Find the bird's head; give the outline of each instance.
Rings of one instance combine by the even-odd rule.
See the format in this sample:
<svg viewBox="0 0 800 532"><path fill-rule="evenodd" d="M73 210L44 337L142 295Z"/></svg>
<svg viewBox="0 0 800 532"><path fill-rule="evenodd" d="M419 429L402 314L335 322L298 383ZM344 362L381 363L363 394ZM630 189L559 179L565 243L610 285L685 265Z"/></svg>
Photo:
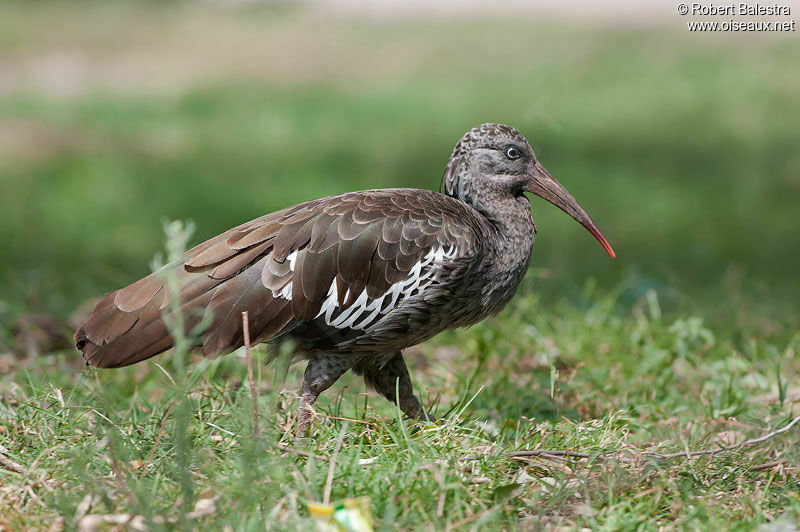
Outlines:
<svg viewBox="0 0 800 532"><path fill-rule="evenodd" d="M579 222L597 239L611 257L615 257L614 251L593 220L575 199L538 161L531 146L522 134L510 126L494 123L484 123L467 132L456 145L444 173L441 188L442 192L483 211L486 202L509 197L520 198L527 192L537 195L555 205Z"/></svg>

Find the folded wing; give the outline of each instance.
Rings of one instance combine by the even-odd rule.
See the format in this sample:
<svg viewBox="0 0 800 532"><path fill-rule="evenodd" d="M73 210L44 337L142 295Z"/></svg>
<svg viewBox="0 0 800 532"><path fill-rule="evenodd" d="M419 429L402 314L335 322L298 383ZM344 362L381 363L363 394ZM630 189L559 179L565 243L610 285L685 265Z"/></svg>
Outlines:
<svg viewBox="0 0 800 532"><path fill-rule="evenodd" d="M464 224L466 206L448 197L428 191L408 189L387 189L346 194L307 202L248 222L189 250L180 262L171 264L133 284L106 295L75 335L76 344L89 364L101 367L121 367L149 358L172 347L174 341L161 317L170 307L170 299L164 273L171 268L181 281L180 304L187 332L201 323L208 323L199 346L207 356L228 352L243 345L241 312L248 311L252 343L273 340L308 322L316 321L331 329L349 329L349 336L368 333L368 329L401 302L403 298L421 290L434 279L433 268L440 262L453 258L475 243L474 229Z"/></svg>

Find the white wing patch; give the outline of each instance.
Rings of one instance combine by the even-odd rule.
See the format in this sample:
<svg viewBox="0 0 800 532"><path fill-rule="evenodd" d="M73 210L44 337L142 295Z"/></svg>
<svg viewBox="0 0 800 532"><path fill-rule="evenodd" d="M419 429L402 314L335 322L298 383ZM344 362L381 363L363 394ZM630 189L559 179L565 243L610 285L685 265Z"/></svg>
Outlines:
<svg viewBox="0 0 800 532"><path fill-rule="evenodd" d="M405 279L392 285L384 295L376 299L368 299L366 289L362 291L353 303L348 308L340 309L336 283L333 281L317 317L323 316L327 324L337 328L365 329L381 316L396 308L401 300L412 295L421 293L435 281L435 272L437 268L445 259L449 260L457 256L458 250L453 246L433 248L419 261L414 265ZM336 316L337 309L341 310Z"/></svg>
<svg viewBox="0 0 800 532"><path fill-rule="evenodd" d="M278 292L273 291L273 297L284 298L282 299L291 300L292 295L293 283L290 281ZM286 257L291 271L294 272L298 251L294 250Z"/></svg>
<svg viewBox="0 0 800 532"><path fill-rule="evenodd" d="M286 260L290 261L289 262L290 270L294 273L296 260L297 258L298 252L299 251L295 250L288 255Z"/></svg>
<svg viewBox="0 0 800 532"><path fill-rule="evenodd" d="M293 283L289 282L284 287L276 296L287 300L291 300L292 294Z"/></svg>
<svg viewBox="0 0 800 532"><path fill-rule="evenodd" d="M421 293L435 282L435 270L446 260L451 260L458 255L458 248L452 246L432 248L423 258L414 265L405 279L392 285L384 295L377 299L369 299L365 288L352 304L346 308L340 308L337 285L335 278L316 318L323 316L326 324L338 328L364 329L370 325L378 318L396 308L403 299L412 295ZM292 293L292 284L290 281L276 296L289 300ZM294 272L297 250L288 255L290 269ZM343 299L348 300L349 288Z"/></svg>

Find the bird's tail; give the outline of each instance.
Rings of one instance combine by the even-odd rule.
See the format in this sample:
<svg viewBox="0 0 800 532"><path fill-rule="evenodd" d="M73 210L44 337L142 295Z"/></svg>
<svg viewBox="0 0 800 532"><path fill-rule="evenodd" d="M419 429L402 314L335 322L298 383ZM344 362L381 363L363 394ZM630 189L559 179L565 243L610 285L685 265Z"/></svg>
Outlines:
<svg viewBox="0 0 800 532"><path fill-rule="evenodd" d="M275 296L262 282L262 275L268 256L261 256L254 263L232 275L214 277L218 269L205 268L194 272L185 260L165 267L133 284L109 294L100 301L88 319L74 334L75 345L89 365L105 368L122 367L147 359L171 348L175 342L165 322L165 313L169 313L172 303L165 277L165 269L173 267L180 285L179 308L185 335L195 337L205 356L214 356L232 351L244 344L241 312L249 311L251 338L254 344L269 340L286 333L295 321L290 300ZM292 280L288 274L281 279L284 284ZM278 289L285 288L279 283Z"/></svg>
<svg viewBox="0 0 800 532"><path fill-rule="evenodd" d="M163 268L133 284L109 294L99 302L86 322L78 328L74 336L75 344L88 364L101 368L122 367L147 359L171 348L174 344L174 340L165 322L163 315L171 305ZM179 273L188 284L182 288L180 298L185 332L187 333L199 323L202 318L203 305L210 299L214 283L206 276L186 276ZM182 268L177 268L177 272L182 272Z"/></svg>

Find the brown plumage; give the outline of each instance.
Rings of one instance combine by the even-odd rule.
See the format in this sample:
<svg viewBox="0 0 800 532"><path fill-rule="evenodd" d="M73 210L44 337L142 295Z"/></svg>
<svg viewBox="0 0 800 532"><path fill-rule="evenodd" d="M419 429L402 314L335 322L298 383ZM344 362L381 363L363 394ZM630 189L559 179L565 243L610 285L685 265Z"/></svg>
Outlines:
<svg viewBox="0 0 800 532"><path fill-rule="evenodd" d="M252 343L292 340L296 354L309 360L301 395L307 406L349 368L364 376L367 383L401 406L410 416L427 417L412 391L400 350L428 339L444 329L472 324L499 311L511 299L529 264L535 231L525 190L546 198L585 225L613 256L613 252L593 222L572 197L540 166L526 140L515 129L497 124L484 124L469 131L456 146L443 178L442 194L418 189L369 190L313 200L249 221L189 250L180 262L171 264L137 282L107 295L75 335L75 343L88 363L99 367L120 367L144 360L172 347L173 341L162 319L170 301L162 269L175 268L181 282L180 302L187 332L205 319L208 324L199 347L207 356L226 353L243 345L241 312L249 312ZM300 433L305 431L309 421L308 409L301 409ZM400 397L394 397L397 378L400 382Z"/></svg>

